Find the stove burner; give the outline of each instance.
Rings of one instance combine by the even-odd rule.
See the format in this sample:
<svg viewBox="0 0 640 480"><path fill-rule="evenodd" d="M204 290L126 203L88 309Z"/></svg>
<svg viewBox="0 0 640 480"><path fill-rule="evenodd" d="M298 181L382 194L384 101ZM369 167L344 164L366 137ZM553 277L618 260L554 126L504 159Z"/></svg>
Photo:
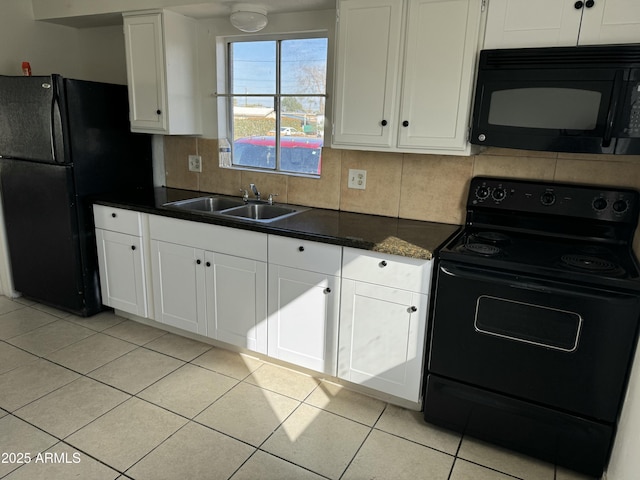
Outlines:
<svg viewBox="0 0 640 480"><path fill-rule="evenodd" d="M614 262L604 259L582 254L568 254L561 256L561 262L565 265L579 270L596 273L619 274L623 272L622 268Z"/></svg>
<svg viewBox="0 0 640 480"><path fill-rule="evenodd" d="M484 243L488 243L496 245L499 244L505 244L510 242L510 237L507 235L499 232L491 231L484 231L471 234L472 241L478 241Z"/></svg>
<svg viewBox="0 0 640 480"><path fill-rule="evenodd" d="M468 243L463 245L463 249L470 252L482 255L488 256L492 256L497 255L503 250L497 246L480 243Z"/></svg>

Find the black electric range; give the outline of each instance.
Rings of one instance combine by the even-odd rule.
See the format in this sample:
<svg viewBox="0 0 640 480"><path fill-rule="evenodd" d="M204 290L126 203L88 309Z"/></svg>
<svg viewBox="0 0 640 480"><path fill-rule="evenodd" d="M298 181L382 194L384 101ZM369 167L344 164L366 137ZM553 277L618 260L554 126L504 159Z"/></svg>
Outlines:
<svg viewBox="0 0 640 480"><path fill-rule="evenodd" d="M424 419L592 475L601 475L609 455L635 349L640 315L640 274L632 246L640 205L640 195L634 190L595 186L477 177L471 181L464 229L438 252L425 383Z"/></svg>

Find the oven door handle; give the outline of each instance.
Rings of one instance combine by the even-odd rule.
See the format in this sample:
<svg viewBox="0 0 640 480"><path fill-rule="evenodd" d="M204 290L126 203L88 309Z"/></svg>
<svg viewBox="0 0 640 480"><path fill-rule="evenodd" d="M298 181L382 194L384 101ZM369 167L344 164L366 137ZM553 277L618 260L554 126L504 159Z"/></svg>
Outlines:
<svg viewBox="0 0 640 480"><path fill-rule="evenodd" d="M563 282L559 280L548 280L517 274L484 269L442 262L439 268L439 274L444 274L455 277L463 278L468 280L501 284L513 288L578 297L606 299L626 300L636 302L640 302L638 294L611 291L596 287L589 287L581 285Z"/></svg>

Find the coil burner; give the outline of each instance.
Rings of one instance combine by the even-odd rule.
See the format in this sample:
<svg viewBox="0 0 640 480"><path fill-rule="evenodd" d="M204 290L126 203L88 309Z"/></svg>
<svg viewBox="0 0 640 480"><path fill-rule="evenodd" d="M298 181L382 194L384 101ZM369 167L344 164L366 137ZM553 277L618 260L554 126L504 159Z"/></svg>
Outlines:
<svg viewBox="0 0 640 480"><path fill-rule="evenodd" d="M500 254L503 250L498 246L481 243L467 243L462 246L462 249L468 252L486 256L494 256Z"/></svg>
<svg viewBox="0 0 640 480"><path fill-rule="evenodd" d="M609 260L588 255L580 254L567 254L561 256L561 263L565 266L584 272L590 272L615 276L624 274L624 269L614 262Z"/></svg>

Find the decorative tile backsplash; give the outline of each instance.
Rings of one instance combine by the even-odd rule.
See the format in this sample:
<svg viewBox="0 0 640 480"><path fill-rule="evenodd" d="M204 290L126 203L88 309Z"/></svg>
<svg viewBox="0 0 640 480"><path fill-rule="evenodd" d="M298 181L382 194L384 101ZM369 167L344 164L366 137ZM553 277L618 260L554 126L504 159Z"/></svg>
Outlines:
<svg viewBox="0 0 640 480"><path fill-rule="evenodd" d="M322 157L322 175L320 179L218 168L217 140L188 137L165 136L164 142L166 185L170 187L237 195L251 183L255 183L265 196L271 193L278 194L277 201L315 207L454 224L463 224L469 180L474 176L483 175L619 186L640 189L640 156L583 155L490 148L478 155L465 157L455 156L406 154L332 149L324 147ZM366 190L347 189L348 170L354 168L367 170ZM187 157L195 154L202 156L202 173L188 172Z"/></svg>

